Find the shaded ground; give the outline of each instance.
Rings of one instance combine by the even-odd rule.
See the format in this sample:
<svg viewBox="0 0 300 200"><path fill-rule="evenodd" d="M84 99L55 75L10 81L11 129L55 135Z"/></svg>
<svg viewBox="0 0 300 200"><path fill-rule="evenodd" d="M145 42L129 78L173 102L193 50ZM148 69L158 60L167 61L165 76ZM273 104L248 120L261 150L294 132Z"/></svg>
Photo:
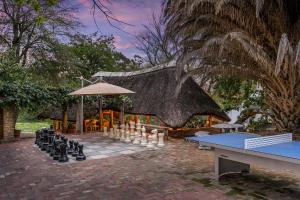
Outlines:
<svg viewBox="0 0 300 200"><path fill-rule="evenodd" d="M65 165L59 165L33 145L33 139L25 139L17 142L0 145L0 199L123 199L238 199L300 199L300 178L296 179L291 176L259 170L254 170L252 174L247 176L231 175L222 178L220 182L216 182L212 179L213 175L213 151L199 151L196 144L184 142L183 140L171 140L164 149L153 151L144 151L131 154L73 163ZM94 135L82 136L82 140L96 136Z"/></svg>

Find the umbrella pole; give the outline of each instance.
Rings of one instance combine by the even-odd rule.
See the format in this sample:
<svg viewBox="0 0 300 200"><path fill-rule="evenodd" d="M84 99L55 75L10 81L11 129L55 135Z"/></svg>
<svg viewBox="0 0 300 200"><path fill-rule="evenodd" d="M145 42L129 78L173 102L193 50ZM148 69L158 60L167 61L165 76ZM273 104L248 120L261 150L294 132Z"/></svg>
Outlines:
<svg viewBox="0 0 300 200"><path fill-rule="evenodd" d="M81 96L81 100L80 111L80 133L82 136L83 132L83 120L84 122L83 115L83 96ZM83 79L81 79L81 87L83 87Z"/></svg>
<svg viewBox="0 0 300 200"><path fill-rule="evenodd" d="M103 129L103 103L102 96L100 96L99 103L99 114L100 128L99 127L100 131L100 133Z"/></svg>

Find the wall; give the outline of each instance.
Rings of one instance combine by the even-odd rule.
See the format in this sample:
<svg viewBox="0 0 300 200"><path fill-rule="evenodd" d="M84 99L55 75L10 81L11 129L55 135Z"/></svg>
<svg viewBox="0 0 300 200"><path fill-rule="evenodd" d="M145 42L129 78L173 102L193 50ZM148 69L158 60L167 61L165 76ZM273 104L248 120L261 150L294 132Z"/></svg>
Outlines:
<svg viewBox="0 0 300 200"><path fill-rule="evenodd" d="M14 125L15 119L15 107L13 106L9 106L11 107L6 107L2 109L2 120L0 121L4 122L2 124L3 128L2 139L4 141L9 141L14 139L14 129L15 129Z"/></svg>
<svg viewBox="0 0 300 200"><path fill-rule="evenodd" d="M4 109L0 108L0 140L4 139L3 138L3 110Z"/></svg>

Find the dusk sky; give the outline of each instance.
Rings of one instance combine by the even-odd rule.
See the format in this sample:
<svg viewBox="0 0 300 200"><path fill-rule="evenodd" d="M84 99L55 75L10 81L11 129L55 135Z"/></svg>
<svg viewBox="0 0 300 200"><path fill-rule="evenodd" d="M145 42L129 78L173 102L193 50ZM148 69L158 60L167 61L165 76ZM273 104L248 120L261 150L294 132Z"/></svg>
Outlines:
<svg viewBox="0 0 300 200"><path fill-rule="evenodd" d="M97 26L94 21L93 15L91 14L92 0L76 0L80 5L80 9L77 17L80 18L79 19L85 27L81 28L79 32L88 33L92 33L98 31L106 35L115 35L115 45L117 50L123 53L128 57L132 57L136 54L142 56L143 54L136 49L134 44L135 42L135 37L139 32L143 31L142 24L149 24L151 21L152 13L154 12L158 15L161 11L161 0L110 0L111 4L106 4L113 13L117 19L132 25L132 26L121 24L115 22L114 24L126 32L124 32L113 27L108 23L103 14L98 10L96 10L95 18L97 23ZM106 2L105 0L102 2Z"/></svg>

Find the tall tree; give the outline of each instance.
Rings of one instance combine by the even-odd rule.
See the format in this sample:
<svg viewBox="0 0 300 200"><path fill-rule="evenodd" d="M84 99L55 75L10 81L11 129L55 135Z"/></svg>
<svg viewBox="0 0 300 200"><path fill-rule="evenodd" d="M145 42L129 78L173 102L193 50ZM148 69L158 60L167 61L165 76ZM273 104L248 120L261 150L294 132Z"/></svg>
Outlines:
<svg viewBox="0 0 300 200"><path fill-rule="evenodd" d="M47 4L40 4L38 10L27 4L22 3L22 1L8 0L2 0L0 3L0 14L1 18L0 23L0 45L2 50L14 49L17 58L23 65L29 60L28 55L32 61L33 58L28 54L32 55L38 50L49 50L49 39L52 37L62 37L69 35L72 30L78 25L74 17L75 8L66 4L66 1L61 1L50 8Z"/></svg>
<svg viewBox="0 0 300 200"><path fill-rule="evenodd" d="M245 78L250 78L259 81L263 87L266 95L267 102L272 111L272 117L279 130L294 130L299 127L300 123L300 8L300 2L296 0L212 0L168 0L165 4L165 14L168 34L173 37L180 37L180 42L182 49L182 61L192 63L197 63L197 65L192 65L191 73L201 74L204 69L212 74L235 75Z"/></svg>
<svg viewBox="0 0 300 200"><path fill-rule="evenodd" d="M177 43L168 37L165 32L165 27L162 16L156 16L154 12L152 15L152 22L148 25L143 25L144 29L141 33L139 33L136 37L137 42L136 47L146 55L145 62L153 66L172 61L176 56L177 50L176 45Z"/></svg>

